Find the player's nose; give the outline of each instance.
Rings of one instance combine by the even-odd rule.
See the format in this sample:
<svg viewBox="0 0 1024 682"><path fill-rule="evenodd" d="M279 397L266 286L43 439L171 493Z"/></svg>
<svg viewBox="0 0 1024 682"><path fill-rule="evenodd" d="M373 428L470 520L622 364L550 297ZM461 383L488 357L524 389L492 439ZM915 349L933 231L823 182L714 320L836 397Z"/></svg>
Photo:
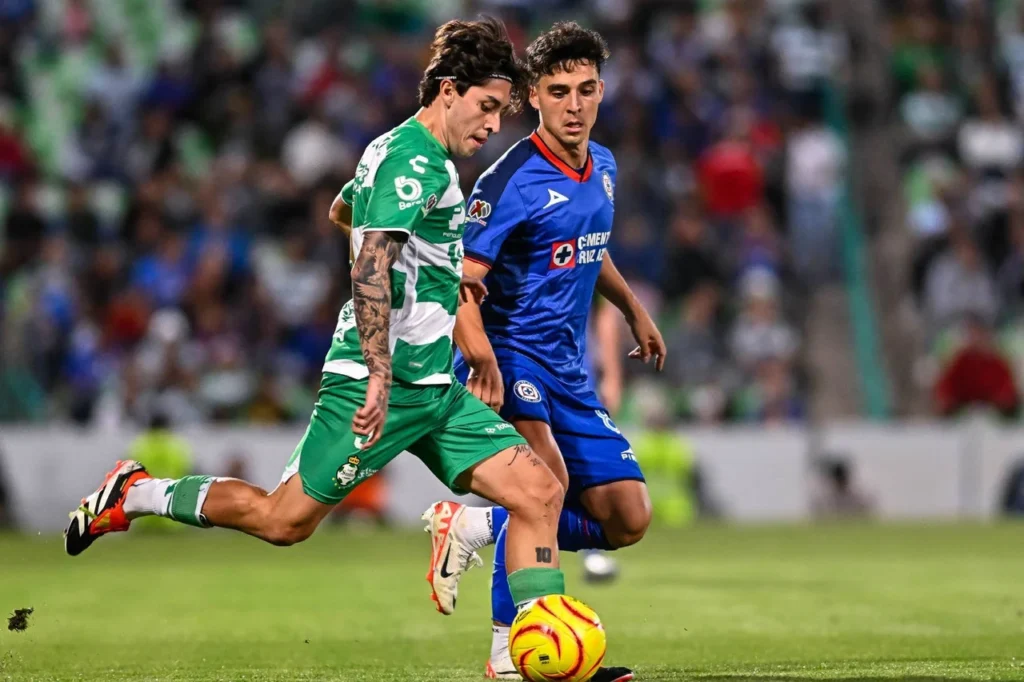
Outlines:
<svg viewBox="0 0 1024 682"><path fill-rule="evenodd" d="M571 91L569 95L568 102L568 111L571 113L575 113L580 111L581 107L581 99L579 95L576 91Z"/></svg>
<svg viewBox="0 0 1024 682"><path fill-rule="evenodd" d="M485 128L491 136L492 135L496 134L500 131L501 119L500 112L495 112L497 113L490 114L485 122Z"/></svg>

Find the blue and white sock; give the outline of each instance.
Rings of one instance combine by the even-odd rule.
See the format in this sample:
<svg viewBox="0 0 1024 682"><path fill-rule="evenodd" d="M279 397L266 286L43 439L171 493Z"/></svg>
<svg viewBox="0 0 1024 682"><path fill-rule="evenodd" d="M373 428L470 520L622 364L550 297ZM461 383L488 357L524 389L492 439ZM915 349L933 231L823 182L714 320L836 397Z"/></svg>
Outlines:
<svg viewBox="0 0 1024 682"><path fill-rule="evenodd" d="M611 550L615 549L608 542L601 524L583 510L578 508L564 508L559 520L558 539L559 550L573 552L596 549Z"/></svg>
<svg viewBox="0 0 1024 682"><path fill-rule="evenodd" d="M506 562L507 511L503 510L504 514L504 521L497 536L492 578L492 621L507 626L511 624L517 613L517 608L509 587Z"/></svg>

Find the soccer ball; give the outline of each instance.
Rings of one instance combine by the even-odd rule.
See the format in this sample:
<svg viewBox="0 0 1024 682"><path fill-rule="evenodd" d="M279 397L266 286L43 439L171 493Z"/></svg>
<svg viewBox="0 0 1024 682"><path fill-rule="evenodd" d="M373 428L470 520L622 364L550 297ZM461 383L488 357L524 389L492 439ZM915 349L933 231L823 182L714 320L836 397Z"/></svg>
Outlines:
<svg viewBox="0 0 1024 682"><path fill-rule="evenodd" d="M539 599L518 614L511 627L509 637L509 650L514 665L527 682L587 682L602 664L606 652L606 634L598 616L590 607L571 597L563 595L549 595Z"/></svg>

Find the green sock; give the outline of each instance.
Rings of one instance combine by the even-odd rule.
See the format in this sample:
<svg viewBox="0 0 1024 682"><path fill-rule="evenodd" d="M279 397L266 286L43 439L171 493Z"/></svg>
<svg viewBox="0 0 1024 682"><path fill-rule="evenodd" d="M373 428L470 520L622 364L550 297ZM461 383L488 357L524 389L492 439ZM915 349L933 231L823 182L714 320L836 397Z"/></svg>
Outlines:
<svg viewBox="0 0 1024 682"><path fill-rule="evenodd" d="M207 529L210 525L202 515L201 511L211 484L215 481L213 476L187 476L171 484L168 490L171 496L168 512L169 517L181 523Z"/></svg>
<svg viewBox="0 0 1024 682"><path fill-rule="evenodd" d="M558 568L525 568L514 571L508 575L508 583L513 600L517 606L550 594L565 594L565 582L563 573Z"/></svg>

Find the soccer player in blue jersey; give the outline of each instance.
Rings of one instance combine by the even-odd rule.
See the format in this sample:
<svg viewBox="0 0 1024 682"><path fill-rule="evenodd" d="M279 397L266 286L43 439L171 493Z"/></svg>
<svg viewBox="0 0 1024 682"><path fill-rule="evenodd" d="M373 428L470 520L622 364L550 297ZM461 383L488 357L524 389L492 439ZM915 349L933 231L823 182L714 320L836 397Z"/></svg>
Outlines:
<svg viewBox="0 0 1024 682"><path fill-rule="evenodd" d="M574 23L559 23L536 39L526 51L532 83L530 101L541 119L537 131L516 144L480 178L467 205L464 281L480 278L489 292L482 305L470 300L459 308L454 338L461 352L455 371L476 396L495 409L523 435L565 486L567 496L559 527L558 543L562 550L615 549L636 543L644 536L652 513L644 478L631 448L589 384L586 351L587 320L595 290L623 313L639 346L629 356L663 367L666 352L660 332L613 264L607 250L614 216L616 165L612 152L589 139L605 88L599 74L609 52L601 36ZM446 502L429 509L423 517L429 521L441 506L476 548L497 542L492 594L494 638L486 675L491 678L518 679L508 653L508 629L517 611L508 591L504 554L507 515L501 507L473 508ZM620 682L634 678L628 668L605 668L593 678L599 682Z"/></svg>

